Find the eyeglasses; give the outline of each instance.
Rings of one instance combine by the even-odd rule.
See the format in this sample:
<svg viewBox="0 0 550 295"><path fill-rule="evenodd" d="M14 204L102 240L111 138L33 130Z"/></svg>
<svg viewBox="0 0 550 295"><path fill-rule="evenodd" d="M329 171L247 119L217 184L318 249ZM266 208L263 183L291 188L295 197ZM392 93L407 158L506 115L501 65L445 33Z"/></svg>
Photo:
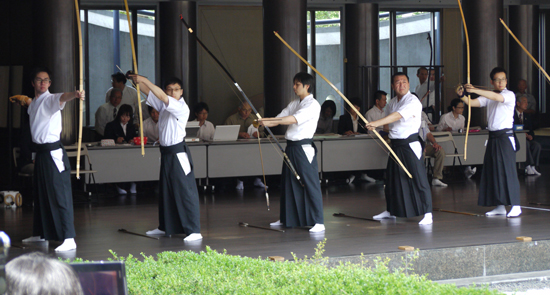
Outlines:
<svg viewBox="0 0 550 295"><path fill-rule="evenodd" d="M493 81L497 83L504 82L508 81L507 80L506 78L502 79L494 79Z"/></svg>
<svg viewBox="0 0 550 295"><path fill-rule="evenodd" d="M45 79L36 78L35 77L34 82L38 84L44 83L47 84L51 83L51 80L47 78Z"/></svg>
<svg viewBox="0 0 550 295"><path fill-rule="evenodd" d="M464 109L464 107L454 107L457 109Z"/></svg>

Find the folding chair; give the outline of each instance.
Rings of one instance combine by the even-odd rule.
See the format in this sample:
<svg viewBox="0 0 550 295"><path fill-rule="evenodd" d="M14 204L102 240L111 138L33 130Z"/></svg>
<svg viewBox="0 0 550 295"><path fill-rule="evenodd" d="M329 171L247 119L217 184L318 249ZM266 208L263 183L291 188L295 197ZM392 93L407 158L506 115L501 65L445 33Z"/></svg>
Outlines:
<svg viewBox="0 0 550 295"><path fill-rule="evenodd" d="M462 165L460 158L460 157L464 157L464 154L459 154L453 137L451 132L447 131L443 131L441 132L431 132L434 137L437 143L449 142L453 142L452 143L454 149L454 153L452 154L447 154L446 157L449 158L449 157L453 158L453 167L455 166L455 162L457 158L461 167Z"/></svg>
<svg viewBox="0 0 550 295"><path fill-rule="evenodd" d="M88 164L89 169L85 169L85 165L81 164L81 168L79 171L80 174L88 175L88 183L93 183L95 188L96 186L95 178L94 173L98 172L92 169L92 165L86 145L84 143L81 145L80 156L85 158ZM65 146L65 149L69 158L77 158L78 148L75 144L70 146ZM77 172L76 169L71 169L71 175L76 175ZM84 181L84 191L86 194L86 181ZM96 189L96 197L97 195L97 187Z"/></svg>
<svg viewBox="0 0 550 295"><path fill-rule="evenodd" d="M464 157L464 153L458 153L457 147L451 132L447 131L443 131L441 132L432 132L432 134L439 145L440 144L446 142L451 142L454 149L454 153L446 153L446 158L453 158L453 169L455 166L457 158L460 166L462 166L461 159L459 158ZM454 174L454 169L453 172Z"/></svg>

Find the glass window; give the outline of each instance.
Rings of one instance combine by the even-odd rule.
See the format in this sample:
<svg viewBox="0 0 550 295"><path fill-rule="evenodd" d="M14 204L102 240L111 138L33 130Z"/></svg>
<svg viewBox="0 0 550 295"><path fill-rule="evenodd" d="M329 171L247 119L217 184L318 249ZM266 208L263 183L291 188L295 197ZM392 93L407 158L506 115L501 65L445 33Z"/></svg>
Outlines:
<svg viewBox="0 0 550 295"><path fill-rule="evenodd" d="M391 93L391 84L390 80L391 74L391 69L388 67L391 66L390 53L391 55L390 40L390 13L386 11L379 11L379 58L380 64L379 79L379 89L388 92L386 93Z"/></svg>
<svg viewBox="0 0 550 295"><path fill-rule="evenodd" d="M343 52L341 28L340 15L340 11L336 11L320 10L321 11L311 11L308 14L308 20L310 20L312 12L316 13L314 19L315 23L315 35L311 36L311 28L308 24L308 61L313 60L312 55L316 56L313 64L320 73L321 73L341 91L343 90ZM331 100L335 101L337 107L336 118L343 114L344 101L331 86L319 77L317 77L314 95L321 105L326 100Z"/></svg>
<svg viewBox="0 0 550 295"><path fill-rule="evenodd" d="M124 72L133 69L133 61L127 16L125 10L88 10L88 20L83 19L83 27L87 24L88 36L87 48L83 49L88 59L88 67L85 71L87 83L87 97L89 105L87 125L91 126L95 125L95 113L100 106L105 103L107 89L111 89L111 75L120 69ZM146 11L138 13L138 37L135 41L138 57L138 71L155 83L155 72L154 11ZM126 85L132 87L129 80Z"/></svg>
<svg viewBox="0 0 550 295"><path fill-rule="evenodd" d="M155 12L152 10L140 10L138 16L138 38L137 42L138 50L138 69L140 74L146 76L153 83L155 83Z"/></svg>
<svg viewBox="0 0 550 295"><path fill-rule="evenodd" d="M420 84L416 74L418 69L418 65L429 65L430 59L430 46L428 40L428 33L433 37L432 22L432 12L396 12L396 47L397 65L402 66L412 65L413 67L407 68L407 74L409 75L411 92L414 92L416 87Z"/></svg>

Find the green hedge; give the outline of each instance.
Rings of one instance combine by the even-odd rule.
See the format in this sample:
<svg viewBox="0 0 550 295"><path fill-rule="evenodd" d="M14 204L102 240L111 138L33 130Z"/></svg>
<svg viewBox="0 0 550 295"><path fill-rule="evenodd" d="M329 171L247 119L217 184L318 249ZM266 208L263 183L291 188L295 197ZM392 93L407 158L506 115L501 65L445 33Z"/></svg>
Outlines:
<svg viewBox="0 0 550 295"><path fill-rule="evenodd" d="M156 258L143 255L143 262L131 255L126 258L120 257L111 251L115 260L124 260L126 264L129 294L497 294L497 292L485 289L469 288L458 288L453 285L445 285L434 283L421 276L404 274L404 268L391 273L387 267L388 261L377 261L376 267L372 269L366 268L359 264L346 263L332 268L326 267L326 259L322 257L324 241L317 246L316 253L312 259L299 259L294 256L294 262L275 262L260 258L256 259L218 253L207 246L205 252L196 253L189 251L159 253Z"/></svg>

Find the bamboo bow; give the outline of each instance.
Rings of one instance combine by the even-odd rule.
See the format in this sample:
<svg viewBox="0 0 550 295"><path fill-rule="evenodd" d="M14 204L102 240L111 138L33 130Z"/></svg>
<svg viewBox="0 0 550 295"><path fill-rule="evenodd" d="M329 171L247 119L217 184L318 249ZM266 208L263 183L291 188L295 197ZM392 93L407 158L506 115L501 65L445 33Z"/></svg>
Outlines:
<svg viewBox="0 0 550 295"><path fill-rule="evenodd" d="M426 93L422 99L421 101L425 98L427 97L427 104L426 102L427 107L429 107L429 103L430 99L429 100L430 88L431 72L432 60L433 54L433 50L431 38L430 33L426 33L428 34L428 38L427 39L429 44L430 50L430 57L429 61L428 74L427 89Z"/></svg>
<svg viewBox="0 0 550 295"><path fill-rule="evenodd" d="M78 0L75 0L75 6L77 26L78 33L79 49L79 91L82 92L83 90L83 59L82 38L80 16L80 12L79 7ZM79 98L79 119L78 140L77 149L76 178L79 179L80 177L80 160L82 140L82 123L83 105L83 101Z"/></svg>
<svg viewBox="0 0 550 295"><path fill-rule="evenodd" d="M198 43L210 56L225 73L230 79L246 101L250 106L256 115L258 119L262 119L262 117L256 109L250 100L236 81L230 73L204 44L198 37L191 27L184 20L182 15L180 15L180 19L184 25L187 29L190 35L194 36L195 39ZM271 136L275 141L283 156L283 160L298 180L302 187L304 186L299 175L279 142L272 132L269 127L265 126L265 128ZM266 198L268 209L269 211L269 198L266 187ZM262 160L262 170L263 168L263 158Z"/></svg>
<svg viewBox="0 0 550 295"><path fill-rule="evenodd" d="M463 23L466 42L467 48L467 83L470 84L470 53L469 40L467 27L465 19L460 0L457 0L462 18ZM471 116L471 96L468 92L468 119L465 138L464 153L464 158L466 161L467 157L467 148L469 131L470 127Z"/></svg>
<svg viewBox="0 0 550 295"><path fill-rule="evenodd" d="M520 46L532 60L543 73L550 83L550 77L547 73L537 61L523 45L512 32L506 24L501 18L500 21L509 33L513 38Z"/></svg>
<svg viewBox="0 0 550 295"><path fill-rule="evenodd" d="M305 59L294 50L278 33L274 31L275 36L281 40L292 52L308 66L314 71L334 89L344 100L348 104L350 108L354 110L361 119L367 124L370 123L366 119L350 102L332 83ZM387 143L376 130L372 130L377 136L384 144L388 149L393 156L396 161L410 178L412 178L412 176L397 156L391 148Z"/></svg>
<svg viewBox="0 0 550 295"><path fill-rule="evenodd" d="M133 62L134 68L134 72L136 75L138 74L137 61L134 43L131 20L130 19L130 15L127 0L124 0L125 8L127 16L129 31L131 43ZM139 84L136 84L137 96L139 115L140 138L141 144L141 153L143 157L145 154L144 148L143 127L142 111Z"/></svg>

